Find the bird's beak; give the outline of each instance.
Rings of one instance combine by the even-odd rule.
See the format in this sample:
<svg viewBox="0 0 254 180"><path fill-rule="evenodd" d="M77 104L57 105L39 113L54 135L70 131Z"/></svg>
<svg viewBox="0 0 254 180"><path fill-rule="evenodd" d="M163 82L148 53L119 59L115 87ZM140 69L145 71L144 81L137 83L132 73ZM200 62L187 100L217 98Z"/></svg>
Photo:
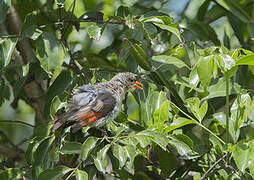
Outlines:
<svg viewBox="0 0 254 180"><path fill-rule="evenodd" d="M134 83L134 87L138 89L142 89L142 87L140 87L140 86L143 86L143 84L137 81ZM139 85L141 85L139 86Z"/></svg>

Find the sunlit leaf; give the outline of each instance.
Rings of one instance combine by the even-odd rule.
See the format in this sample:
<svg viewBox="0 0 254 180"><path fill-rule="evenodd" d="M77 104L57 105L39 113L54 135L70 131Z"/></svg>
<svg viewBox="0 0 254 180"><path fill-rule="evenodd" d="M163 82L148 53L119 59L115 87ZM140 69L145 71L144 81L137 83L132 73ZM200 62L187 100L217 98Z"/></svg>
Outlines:
<svg viewBox="0 0 254 180"><path fill-rule="evenodd" d="M91 136L89 136L82 145L81 152L81 156L83 160L86 160L91 152L95 147L97 142L99 139L95 137Z"/></svg>
<svg viewBox="0 0 254 180"><path fill-rule="evenodd" d="M191 146L190 148L186 143L185 143L181 141L174 139L176 140L171 140L170 139L169 144L174 147L181 156L189 157L188 156L188 154L192 152Z"/></svg>
<svg viewBox="0 0 254 180"><path fill-rule="evenodd" d="M94 163L96 167L99 171L104 172L106 171L107 161L107 159L106 158L102 158L102 154L101 153L97 153L97 155L94 159Z"/></svg>
<svg viewBox="0 0 254 180"><path fill-rule="evenodd" d="M238 167L240 171L244 172L248 164L247 165L248 161L248 144L243 142L241 142L237 144L235 148L233 153L233 157L237 166Z"/></svg>
<svg viewBox="0 0 254 180"><path fill-rule="evenodd" d="M236 65L254 65L254 55L245 55L247 56L243 56L237 59L236 61Z"/></svg>
<svg viewBox="0 0 254 180"><path fill-rule="evenodd" d="M121 168L124 166L127 160L126 152L125 151L124 147L120 146L122 145L115 144L113 148L113 155L118 159L120 167Z"/></svg>
<svg viewBox="0 0 254 180"><path fill-rule="evenodd" d="M175 65L176 67L180 68L184 67L188 67L183 61L177 58L172 56L162 55L156 55L158 56L153 56L152 59L153 60L157 61L162 63Z"/></svg>
<svg viewBox="0 0 254 180"><path fill-rule="evenodd" d="M200 100L197 98L190 98L186 100L186 102L194 115L195 115L196 118L201 122L205 115L207 111L208 107L207 101L204 101L200 107Z"/></svg>
<svg viewBox="0 0 254 180"><path fill-rule="evenodd" d="M161 28L162 29L166 30L174 34L174 36L175 34L181 43L182 41L181 34L179 30L176 25L172 24L167 25L158 23L152 23L155 25Z"/></svg>
<svg viewBox="0 0 254 180"><path fill-rule="evenodd" d="M206 88L210 84L214 69L214 58L212 54L211 56L201 57L200 56L200 61L197 67L197 70L199 78L203 87Z"/></svg>
<svg viewBox="0 0 254 180"><path fill-rule="evenodd" d="M18 39L16 38L11 39L5 38L7 39L3 39L1 40L0 38L0 70L4 67L5 67L9 64L13 53L17 43Z"/></svg>
<svg viewBox="0 0 254 180"><path fill-rule="evenodd" d="M99 25L95 23L92 23L87 27L87 31L90 37L91 38L96 40L100 40L100 39L102 35L102 33L104 29L102 25Z"/></svg>
<svg viewBox="0 0 254 180"><path fill-rule="evenodd" d="M39 175L38 180L48 180L50 178L52 180L57 180L61 179L64 175L71 171L72 169L65 166L58 166L52 169L48 169L44 171Z"/></svg>
<svg viewBox="0 0 254 180"><path fill-rule="evenodd" d="M167 133L175 129L180 128L186 125L191 124L196 124L197 122L193 120L181 117L180 117L176 119L170 124L165 128L165 133Z"/></svg>
<svg viewBox="0 0 254 180"><path fill-rule="evenodd" d="M17 179L22 179L22 175L19 168L8 168L6 169L1 171L0 174L0 179L5 180L7 180L14 179L12 180Z"/></svg>
<svg viewBox="0 0 254 180"><path fill-rule="evenodd" d="M76 180L88 180L88 175L85 171L81 170L77 169L79 170L76 170L75 174Z"/></svg>
<svg viewBox="0 0 254 180"><path fill-rule="evenodd" d="M21 37L27 37L33 40L36 40L43 32L42 30L38 29L37 24L36 14L33 12L31 13L29 13L26 17L24 23L22 27L21 33Z"/></svg>
<svg viewBox="0 0 254 180"><path fill-rule="evenodd" d="M159 109L156 109L154 113L153 112L154 123L154 127L157 128L161 131L163 131L164 123L164 122L169 120L169 108L170 102L168 101L164 101L162 105L161 105Z"/></svg>
<svg viewBox="0 0 254 180"><path fill-rule="evenodd" d="M145 52L141 46L137 44L131 44L131 53L132 57L137 63L139 65L144 69L146 70L150 70L150 64L148 60L148 58Z"/></svg>
<svg viewBox="0 0 254 180"><path fill-rule="evenodd" d="M158 145L164 150L166 151L167 147L166 147L169 142L169 140L164 134L156 132L149 130L144 130L146 131L142 131L137 134L137 135L141 135L146 136L152 139L152 141Z"/></svg>
<svg viewBox="0 0 254 180"><path fill-rule="evenodd" d="M77 142L68 142L61 148L61 152L65 154L80 154L81 150L81 148L82 144Z"/></svg>
<svg viewBox="0 0 254 180"><path fill-rule="evenodd" d="M51 73L57 68L59 68L62 64L64 60L64 56L65 54L63 48L63 47L54 34L47 32L45 32L36 40L37 42L36 46L37 45L36 49L37 51L36 56L39 60L41 64L42 67L46 72Z"/></svg>
<svg viewBox="0 0 254 180"><path fill-rule="evenodd" d="M129 172L129 173L134 174L135 170L134 172L134 160L137 154L137 153L134 146L130 145L126 146L124 146L125 152L127 156L127 160L124 168Z"/></svg>

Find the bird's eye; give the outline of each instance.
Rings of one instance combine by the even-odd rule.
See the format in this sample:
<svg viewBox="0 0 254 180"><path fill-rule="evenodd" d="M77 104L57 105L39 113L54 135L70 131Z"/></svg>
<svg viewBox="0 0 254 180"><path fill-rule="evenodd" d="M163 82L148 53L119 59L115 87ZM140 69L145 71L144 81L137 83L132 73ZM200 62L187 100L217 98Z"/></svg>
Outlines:
<svg viewBox="0 0 254 180"><path fill-rule="evenodd" d="M129 78L130 83L131 82L134 82L135 80L131 78Z"/></svg>

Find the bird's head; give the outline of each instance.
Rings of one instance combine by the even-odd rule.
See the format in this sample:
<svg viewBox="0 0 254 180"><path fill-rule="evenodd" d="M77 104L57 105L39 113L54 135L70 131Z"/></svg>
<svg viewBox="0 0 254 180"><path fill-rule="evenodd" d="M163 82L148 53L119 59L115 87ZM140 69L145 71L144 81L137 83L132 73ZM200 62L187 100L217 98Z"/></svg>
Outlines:
<svg viewBox="0 0 254 180"><path fill-rule="evenodd" d="M141 86L144 84L139 83L141 82L136 81L136 77L137 75L133 73L127 72L123 73L120 73L115 76L111 79L111 83L112 82L114 81L117 85L118 84L123 87L125 91L131 90L135 88L139 89L143 89L142 88Z"/></svg>

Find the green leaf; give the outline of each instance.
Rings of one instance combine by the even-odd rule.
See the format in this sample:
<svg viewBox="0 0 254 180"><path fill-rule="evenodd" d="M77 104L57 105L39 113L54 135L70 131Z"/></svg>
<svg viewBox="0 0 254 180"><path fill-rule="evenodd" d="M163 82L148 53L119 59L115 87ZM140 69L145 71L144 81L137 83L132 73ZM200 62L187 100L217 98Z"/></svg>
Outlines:
<svg viewBox="0 0 254 180"><path fill-rule="evenodd" d="M254 55L251 54L251 55L242 56L236 60L236 65L254 65Z"/></svg>
<svg viewBox="0 0 254 180"><path fill-rule="evenodd" d="M181 156L189 157L188 156L188 154L192 152L192 151L191 147L186 144L185 142L180 141L176 139L172 139L174 140L170 140L169 143L170 145L174 147Z"/></svg>
<svg viewBox="0 0 254 180"><path fill-rule="evenodd" d="M106 158L102 158L102 153L97 153L96 159L95 157L94 159L94 163L97 169L102 172L105 173L107 165L107 159Z"/></svg>
<svg viewBox="0 0 254 180"><path fill-rule="evenodd" d="M88 180L88 175L85 171L77 169L75 173L76 180Z"/></svg>
<svg viewBox="0 0 254 180"><path fill-rule="evenodd" d="M226 78L220 78L217 83L212 85L207 88L208 93L209 92L208 96L205 97L201 100L205 100L217 97L222 97L226 96ZM231 92L232 86L230 82L229 92Z"/></svg>
<svg viewBox="0 0 254 180"><path fill-rule="evenodd" d="M212 54L211 56L201 57L200 56L200 61L197 67L197 70L199 78L204 89L206 89L209 84L210 84L211 80L214 70L214 57Z"/></svg>
<svg viewBox="0 0 254 180"><path fill-rule="evenodd" d="M97 137L89 136L82 145L81 152L81 156L82 160L86 160L91 152L95 147L97 142L99 139Z"/></svg>
<svg viewBox="0 0 254 180"><path fill-rule="evenodd" d="M102 148L99 152L101 154L101 158L104 159L106 159L106 156L108 151L111 146L111 144L108 144Z"/></svg>
<svg viewBox="0 0 254 180"><path fill-rule="evenodd" d="M208 108L208 104L207 101L204 101L202 105L200 107L200 102L199 98L190 98L186 100L186 102L194 115L195 115L196 118L201 122L204 117L206 113Z"/></svg>
<svg viewBox="0 0 254 180"><path fill-rule="evenodd" d="M252 102L250 97L249 94L244 94L242 95L237 97L233 104L232 105L230 110L231 114L230 121L230 131L233 138L234 136L235 141L236 141L239 135L239 129L243 123L243 122L247 121L248 114L252 111Z"/></svg>
<svg viewBox="0 0 254 180"><path fill-rule="evenodd" d="M228 71L234 67L235 65L235 61L231 56L224 54L220 54L222 55L218 55L217 58L219 61L220 66L223 71Z"/></svg>
<svg viewBox="0 0 254 180"><path fill-rule="evenodd" d="M80 154L81 150L82 144L77 142L67 142L66 145L65 143L61 149L61 152L65 154Z"/></svg>
<svg viewBox="0 0 254 180"><path fill-rule="evenodd" d="M37 51L36 56L39 60L42 68L48 73L50 74L54 72L53 71L61 66L64 60L64 56L65 54L63 48L61 44L58 40L54 34L48 32L44 32L36 41L36 49Z"/></svg>
<svg viewBox="0 0 254 180"><path fill-rule="evenodd" d="M40 142L40 143L33 155L34 161L32 164L33 170L32 168L32 172L33 178L35 178L43 171L47 158L48 160L49 154L49 150L50 146L52 143L54 139L54 137L49 137Z"/></svg>
<svg viewBox="0 0 254 180"><path fill-rule="evenodd" d="M138 142L142 148L144 148L148 146L151 142L151 138L144 136L140 135L136 135L138 136L135 136L135 138Z"/></svg>
<svg viewBox="0 0 254 180"><path fill-rule="evenodd" d="M180 117L176 119L170 124L165 128L165 133L167 133L174 130L175 129L180 128L186 125L191 124L197 124L197 122L193 120L181 117Z"/></svg>
<svg viewBox="0 0 254 180"><path fill-rule="evenodd" d="M176 35L180 42L182 42L181 34L178 28L177 29L177 25L172 24L164 25L166 24L154 23L153 24L161 28L162 29L166 30Z"/></svg>
<svg viewBox="0 0 254 180"><path fill-rule="evenodd" d="M113 155L118 159L120 167L121 168L124 166L127 160L126 152L125 151L124 147L121 146L117 144L116 143L113 147Z"/></svg>
<svg viewBox="0 0 254 180"><path fill-rule="evenodd" d="M24 24L23 24L21 32L21 37L27 37L33 40L36 40L43 32L43 31L37 28L37 21L35 12L31 12L33 13L29 13L25 18Z"/></svg>
<svg viewBox="0 0 254 180"><path fill-rule="evenodd" d="M233 153L233 157L238 168L238 169L244 173L246 168L247 168L248 162L248 144L244 142L239 142L234 149Z"/></svg>
<svg viewBox="0 0 254 180"><path fill-rule="evenodd" d="M254 151L254 141L253 140L249 142L249 149L248 150L249 154L247 155L249 155L248 160L248 165L250 172L250 173L253 179L254 177L254 159L253 155Z"/></svg>
<svg viewBox="0 0 254 180"><path fill-rule="evenodd" d="M69 168L65 166L58 166L52 169L48 169L44 171L39 175L38 180L49 180L47 179L54 180L58 180L60 179L66 174L72 170L72 168Z"/></svg>
<svg viewBox="0 0 254 180"><path fill-rule="evenodd" d="M169 176L173 173L172 172L178 169L180 165L179 162L176 157L172 152L168 151L164 151L160 148L157 145L155 148L156 153L158 156L159 162L159 166L163 173L164 174L167 176Z"/></svg>
<svg viewBox="0 0 254 180"><path fill-rule="evenodd" d="M97 40L101 40L100 39L102 35L103 29L104 31L104 26L100 24L92 23L87 27L87 32L90 38Z"/></svg>
<svg viewBox="0 0 254 180"><path fill-rule="evenodd" d="M48 89L46 93L45 100L45 114L50 115L50 108L51 102L55 96L59 95L65 92L63 91L66 90L70 84L73 79L72 80L71 73L69 71L65 70L63 70L58 76L52 84Z"/></svg>
<svg viewBox="0 0 254 180"><path fill-rule="evenodd" d="M158 145L165 151L166 151L167 147L166 148L167 144L168 146L169 140L164 134L156 132L149 130L145 130L143 131L142 131L136 134L139 135L137 136L141 135L149 137L152 141Z"/></svg>
<svg viewBox="0 0 254 180"><path fill-rule="evenodd" d="M203 22L197 21L191 21L191 22L187 24L186 31L190 31L194 36L193 39L197 38L201 40L202 41L208 41L208 40L212 41L215 45L219 46L220 44L220 42L214 29L208 24Z"/></svg>
<svg viewBox="0 0 254 180"><path fill-rule="evenodd" d="M146 17L141 20L141 22L147 23L149 22L156 23L165 24L167 25L172 23L173 22L173 18L172 18L168 16L149 16L151 17Z"/></svg>
<svg viewBox="0 0 254 180"><path fill-rule="evenodd" d="M237 1L227 0L215 0L217 3L228 11L232 13L235 17L240 19L242 21L246 23L248 23L250 20L251 19L247 12L241 8L241 6L237 3L235 2Z"/></svg>
<svg viewBox="0 0 254 180"><path fill-rule="evenodd" d="M124 168L130 173L134 175L135 171L134 170L134 160L137 154L136 151L135 147L131 145L126 145L128 146L124 146L126 155L127 155L127 161Z"/></svg>
<svg viewBox="0 0 254 180"><path fill-rule="evenodd" d="M22 179L23 175L22 177L21 170L17 168L7 168L9 169L2 170L0 173L0 179L3 180L15 180Z"/></svg>
<svg viewBox="0 0 254 180"><path fill-rule="evenodd" d="M19 39L15 38L10 39L6 38L4 39L0 39L0 71L9 64L10 61L15 48L18 40Z"/></svg>
<svg viewBox="0 0 254 180"><path fill-rule="evenodd" d="M40 144L44 139L46 139L45 137L41 137L37 136L30 141L25 153L25 158L28 164L31 165L32 165L32 164L34 161L34 153Z"/></svg>
<svg viewBox="0 0 254 180"><path fill-rule="evenodd" d="M11 5L11 0L0 0L0 24L3 24L5 20L6 16L8 10Z"/></svg>
<svg viewBox="0 0 254 180"><path fill-rule="evenodd" d="M152 60L154 60L161 63L170 64L175 65L177 68L188 67L183 61L177 58L172 56L162 55L156 55L158 56L154 56L153 55Z"/></svg>
<svg viewBox="0 0 254 180"><path fill-rule="evenodd" d="M131 55L132 57L137 63L139 65L145 70L148 70L149 72L150 68L150 64L148 60L148 58L145 52L142 47L135 43L136 44L130 44L131 48L130 51L131 49Z"/></svg>
<svg viewBox="0 0 254 180"><path fill-rule="evenodd" d="M162 130L163 132L164 122L169 120L169 108L170 102L168 101L164 101L162 105L161 105L159 109L155 110L154 114L153 112L154 124L154 128L158 128L161 132Z"/></svg>

